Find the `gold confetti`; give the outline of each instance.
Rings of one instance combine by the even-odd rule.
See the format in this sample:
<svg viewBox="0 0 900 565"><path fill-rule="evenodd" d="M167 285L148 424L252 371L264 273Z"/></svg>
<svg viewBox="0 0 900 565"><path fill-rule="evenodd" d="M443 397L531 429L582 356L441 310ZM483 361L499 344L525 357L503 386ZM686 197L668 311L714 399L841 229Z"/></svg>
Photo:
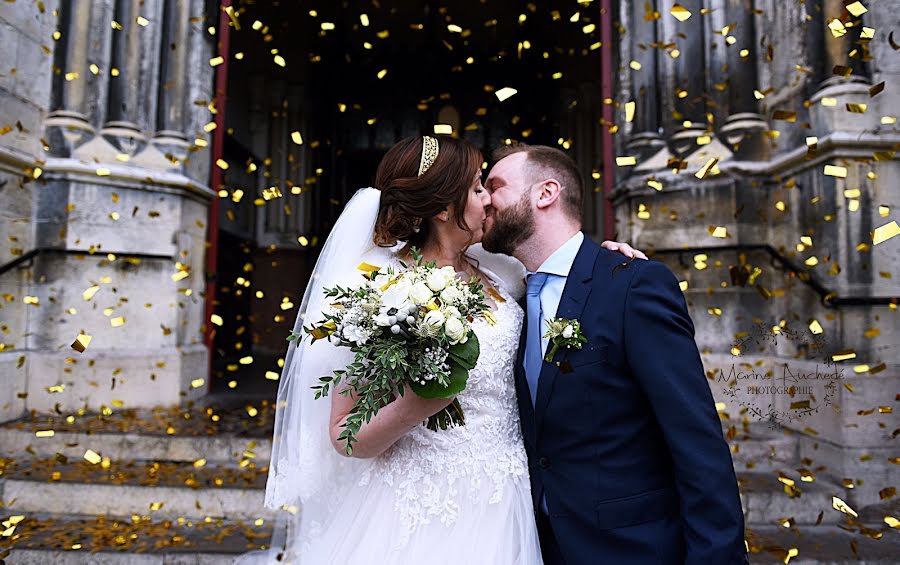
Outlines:
<svg viewBox="0 0 900 565"><path fill-rule="evenodd" d="M625 121L630 123L633 120L635 111L635 101L630 101L625 103Z"/></svg>
<svg viewBox="0 0 900 565"><path fill-rule="evenodd" d="M853 16L858 17L867 12L867 8L859 0L845 6L848 12L850 12Z"/></svg>
<svg viewBox="0 0 900 565"><path fill-rule="evenodd" d="M193 389L198 388L203 386L206 380L202 378L198 378L191 381L191 388Z"/></svg>
<svg viewBox="0 0 900 565"><path fill-rule="evenodd" d="M281 67L286 67L286 62L284 58L280 55L275 55L273 61L274 59L275 65L276 64Z"/></svg>
<svg viewBox="0 0 900 565"><path fill-rule="evenodd" d="M833 165L824 165L824 174L827 176L832 176L842 178L846 178L848 172L846 167Z"/></svg>
<svg viewBox="0 0 900 565"><path fill-rule="evenodd" d="M727 238L728 236L726 227L722 226L710 226L708 230L709 234L714 237L719 238Z"/></svg>
<svg viewBox="0 0 900 565"><path fill-rule="evenodd" d="M386 75L388 71L386 70L388 69L381 69L376 75L378 79L383 79Z"/></svg>
<svg viewBox="0 0 900 565"><path fill-rule="evenodd" d="M440 135L440 134L453 135L453 128L451 124L435 124L433 129L435 134Z"/></svg>
<svg viewBox="0 0 900 565"><path fill-rule="evenodd" d="M642 67L641 63L635 60L632 60L629 64L630 68L636 71L640 71Z"/></svg>
<svg viewBox="0 0 900 565"><path fill-rule="evenodd" d="M239 363L243 365L248 365L253 363L253 357L251 356L245 356L239 360Z"/></svg>
<svg viewBox="0 0 900 565"><path fill-rule="evenodd" d="M710 158L704 166L696 173L695 172L695 177L699 179L704 179L718 162L718 158Z"/></svg>
<svg viewBox="0 0 900 565"><path fill-rule="evenodd" d="M821 101L821 105L828 107L833 107L837 105L837 99L832 97L823 97Z"/></svg>
<svg viewBox="0 0 900 565"><path fill-rule="evenodd" d="M843 36L847 33L845 26L839 19L835 18L828 22L828 26L834 38L839 38Z"/></svg>
<svg viewBox="0 0 900 565"><path fill-rule="evenodd" d="M89 449L84 453L84 459L90 463L95 465L101 462L102 458L95 452Z"/></svg>
<svg viewBox="0 0 900 565"><path fill-rule="evenodd" d="M856 353L852 350L841 350L843 351L838 351L832 354L832 360L835 362L856 358Z"/></svg>
<svg viewBox="0 0 900 565"><path fill-rule="evenodd" d="M900 225L898 225L897 221L892 221L889 223L881 226L875 229L875 230L872 234L873 245L878 245L900 234Z"/></svg>
<svg viewBox="0 0 900 565"><path fill-rule="evenodd" d="M136 21L137 24L143 27L146 27L151 22L142 16L137 16Z"/></svg>
<svg viewBox="0 0 900 565"><path fill-rule="evenodd" d="M824 330L820 324L817 319L813 319L808 326L810 330L813 334L820 334L824 332Z"/></svg>
<svg viewBox="0 0 900 565"><path fill-rule="evenodd" d="M280 376L277 372L271 371L266 371L265 376L266 379L275 381L279 380Z"/></svg>
<svg viewBox="0 0 900 565"><path fill-rule="evenodd" d="M109 176L111 175L111 171L107 168L100 168L96 169L96 175L99 176Z"/></svg>
<svg viewBox="0 0 900 565"><path fill-rule="evenodd" d="M55 435L55 431L53 430L39 430L35 432L36 437L41 438L49 437L53 437Z"/></svg>
<svg viewBox="0 0 900 565"><path fill-rule="evenodd" d="M509 87L505 87L495 92L495 94L500 102L502 102L508 99L517 93L516 89Z"/></svg>
<svg viewBox="0 0 900 565"><path fill-rule="evenodd" d="M291 138L293 142L297 145L302 145L303 141L301 133L299 131L295 131L291 133Z"/></svg>
<svg viewBox="0 0 900 565"><path fill-rule="evenodd" d="M92 336L84 334L79 334L71 345L71 348L81 353L85 351L92 339Z"/></svg>
<svg viewBox="0 0 900 565"><path fill-rule="evenodd" d="M220 315L214 314L213 313L210 317L210 321L214 324L218 326L222 326L223 324L223 319Z"/></svg>
<svg viewBox="0 0 900 565"><path fill-rule="evenodd" d="M632 156L620 156L616 158L616 162L617 166L631 166L636 165L636 157Z"/></svg>
<svg viewBox="0 0 900 565"><path fill-rule="evenodd" d="M833 496L832 501L833 508L842 512L850 515L857 519L858 514L841 499L839 497Z"/></svg>
<svg viewBox="0 0 900 565"><path fill-rule="evenodd" d="M867 108L867 104L861 103L847 103L846 106L847 111L854 113L865 113Z"/></svg>
<svg viewBox="0 0 900 565"><path fill-rule="evenodd" d="M215 67L224 63L224 58L221 56L216 56L218 57L211 58L209 61L210 66Z"/></svg>
<svg viewBox="0 0 900 565"><path fill-rule="evenodd" d="M110 323L112 327L119 327L125 324L125 318L124 316L120 316L115 318L110 319Z"/></svg>
<svg viewBox="0 0 900 565"><path fill-rule="evenodd" d="M686 8L677 3L675 3L670 10L671 15L681 22L683 22L687 20L691 17L692 13Z"/></svg>
<svg viewBox="0 0 900 565"><path fill-rule="evenodd" d="M795 111L779 110L774 111L772 116L774 120L781 120L791 122L795 122L797 115Z"/></svg>

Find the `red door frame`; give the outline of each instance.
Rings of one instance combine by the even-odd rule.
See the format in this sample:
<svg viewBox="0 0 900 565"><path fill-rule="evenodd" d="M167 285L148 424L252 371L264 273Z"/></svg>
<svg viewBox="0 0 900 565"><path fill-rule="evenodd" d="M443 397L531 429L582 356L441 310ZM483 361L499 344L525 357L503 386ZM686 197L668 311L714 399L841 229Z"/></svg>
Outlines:
<svg viewBox="0 0 900 565"><path fill-rule="evenodd" d="M611 240L615 238L615 219L610 199L614 186L614 149L613 134L609 131L614 123L613 91L615 76L615 71L613 67L612 0L601 0L600 5L601 73L601 91L602 113L601 136L602 166L602 194L603 231L604 239Z"/></svg>
<svg viewBox="0 0 900 565"><path fill-rule="evenodd" d="M219 236L219 192L223 179L223 170L217 163L223 156L227 94L228 72L230 56L230 19L225 10L232 5L231 0L220 0L217 34L217 56L222 58L222 63L215 67L215 120L216 127L213 132L210 172L210 187L215 193L210 203L207 225L207 245L205 267L206 279L205 302L205 341L208 351L208 382L211 382L214 353L214 338L215 328L210 319L215 310L217 259Z"/></svg>

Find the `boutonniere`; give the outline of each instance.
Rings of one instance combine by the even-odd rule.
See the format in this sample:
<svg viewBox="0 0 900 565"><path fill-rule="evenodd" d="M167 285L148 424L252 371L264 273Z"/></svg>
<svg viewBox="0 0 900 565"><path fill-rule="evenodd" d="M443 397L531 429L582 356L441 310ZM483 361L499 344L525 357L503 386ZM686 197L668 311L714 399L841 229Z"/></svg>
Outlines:
<svg viewBox="0 0 900 565"><path fill-rule="evenodd" d="M547 362L551 362L554 356L560 347L579 349L587 342L587 338L582 334L580 323L578 320L570 320L563 318L554 318L547 321L547 331L543 337L551 338L552 345L544 359Z"/></svg>

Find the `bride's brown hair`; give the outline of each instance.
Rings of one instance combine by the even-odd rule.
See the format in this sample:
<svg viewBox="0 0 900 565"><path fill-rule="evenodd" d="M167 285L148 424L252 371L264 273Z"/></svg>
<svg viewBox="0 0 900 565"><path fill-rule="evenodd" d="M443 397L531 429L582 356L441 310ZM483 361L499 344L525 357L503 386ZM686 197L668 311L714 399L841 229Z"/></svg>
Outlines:
<svg viewBox="0 0 900 565"><path fill-rule="evenodd" d="M421 249L429 234L429 219L451 206L454 219L459 227L465 230L469 229L464 220L465 209L476 174L482 169L483 155L472 143L448 136L432 136L438 140L439 152L435 161L421 177L417 175L422 155L423 135L403 139L388 150L377 168L375 187L381 190L380 208L374 231L374 241L378 246L391 247L401 240Z"/></svg>

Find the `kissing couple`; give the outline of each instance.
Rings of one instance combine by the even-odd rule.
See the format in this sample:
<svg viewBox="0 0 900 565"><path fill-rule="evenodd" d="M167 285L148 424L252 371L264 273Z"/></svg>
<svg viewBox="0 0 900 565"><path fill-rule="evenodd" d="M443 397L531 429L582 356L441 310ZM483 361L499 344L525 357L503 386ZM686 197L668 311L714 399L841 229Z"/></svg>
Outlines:
<svg viewBox="0 0 900 565"><path fill-rule="evenodd" d="M356 398L350 393L315 399L311 390L321 377L354 362L349 348L295 341L289 347L278 392L275 428L265 506L287 509L287 539L273 541L272 550L244 554L239 563L447 565L747 564L742 510L732 461L694 339L694 327L677 279L666 266L619 242L595 243L580 230L586 190L574 161L556 148L520 144L500 148L482 184L483 156L473 144L448 136L415 136L400 141L388 151L378 167L374 188L361 189L350 199L328 238L305 293L295 328L297 332L329 306L322 289L352 282L361 263L377 266L411 264L415 247L426 261L453 269L462 280L480 279L490 314L471 323L482 349L463 392L452 398L424 398L414 394L398 395L359 428L350 457L340 436ZM465 425L434 431L422 423L455 401L464 409ZM581 347L560 347L559 336L544 331L555 323Z"/></svg>

